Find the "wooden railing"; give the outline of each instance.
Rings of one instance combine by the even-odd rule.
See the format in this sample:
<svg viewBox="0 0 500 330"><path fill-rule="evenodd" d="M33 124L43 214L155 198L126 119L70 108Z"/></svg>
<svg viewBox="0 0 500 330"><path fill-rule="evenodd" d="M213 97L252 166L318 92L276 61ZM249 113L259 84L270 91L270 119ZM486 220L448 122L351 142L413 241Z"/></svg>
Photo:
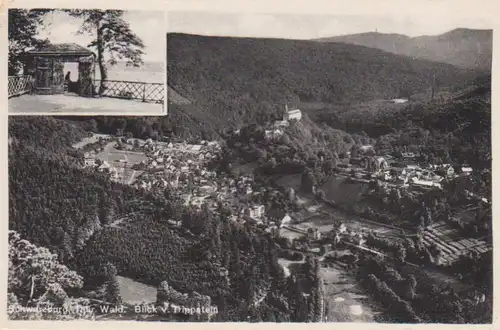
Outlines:
<svg viewBox="0 0 500 330"><path fill-rule="evenodd" d="M165 96L164 83L152 83L127 81L106 80L105 87L100 96L127 99L132 99L139 100L146 102L162 103L163 104ZM101 80L95 80L94 85L95 90L98 92L100 88Z"/></svg>
<svg viewBox="0 0 500 330"><path fill-rule="evenodd" d="M31 76L9 76L8 79L8 97L18 96L32 91L34 84L34 78Z"/></svg>

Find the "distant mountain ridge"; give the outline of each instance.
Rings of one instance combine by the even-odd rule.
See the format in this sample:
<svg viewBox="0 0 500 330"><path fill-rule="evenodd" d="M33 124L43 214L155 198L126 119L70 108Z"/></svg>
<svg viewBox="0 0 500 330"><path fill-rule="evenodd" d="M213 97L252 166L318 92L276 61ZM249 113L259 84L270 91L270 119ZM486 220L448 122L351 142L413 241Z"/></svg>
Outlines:
<svg viewBox="0 0 500 330"><path fill-rule="evenodd" d="M364 46L379 49L396 54L401 55L411 56L416 58L451 64L463 68L470 68L484 70L491 70L492 56L493 30L485 30L474 29L458 28L442 34L434 36L427 35L415 37L411 37L399 34L391 34L371 32L315 39L315 41L322 42L339 42Z"/></svg>

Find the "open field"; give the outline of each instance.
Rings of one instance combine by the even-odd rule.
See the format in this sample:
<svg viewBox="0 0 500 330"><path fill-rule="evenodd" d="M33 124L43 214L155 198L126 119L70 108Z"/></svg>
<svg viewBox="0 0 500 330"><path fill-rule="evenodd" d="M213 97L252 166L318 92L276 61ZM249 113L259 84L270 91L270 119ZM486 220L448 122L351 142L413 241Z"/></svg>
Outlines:
<svg viewBox="0 0 500 330"><path fill-rule="evenodd" d="M370 302L368 297L362 294L353 277L340 267L335 266L331 267L322 267L320 270L320 277L324 280L325 296L325 300L328 306L327 315L327 322L373 322L377 312L370 306Z"/></svg>
<svg viewBox="0 0 500 330"><path fill-rule="evenodd" d="M147 160L147 156L141 152L137 152L122 150L118 150L114 148L114 141L105 147L103 151L96 155L97 158L103 161L107 161L109 163L122 163L126 158L129 165L137 164L143 161Z"/></svg>
<svg viewBox="0 0 500 330"><path fill-rule="evenodd" d="M116 181L121 183L130 185L134 184L137 179L144 171L141 171L133 170L129 168L125 169L124 167L117 167L117 176Z"/></svg>
<svg viewBox="0 0 500 330"><path fill-rule="evenodd" d="M72 146L72 147L76 149L80 149L86 146L86 145L98 142L99 138L101 138L106 139L111 137L110 135L104 134L97 134L95 133L91 136L87 137L76 143Z"/></svg>
<svg viewBox="0 0 500 330"><path fill-rule="evenodd" d="M337 221L344 223L348 229L355 231L363 230L364 232L372 231L378 234L382 235L398 237L402 235L403 231L397 227L384 224L364 219L359 216L347 213L332 206L325 203L316 203L311 196L299 195L297 193L297 198L300 198L305 209L299 212L292 214L292 218L298 222L293 224L294 227L305 230L309 228L317 228L321 232L327 232L333 229L333 224Z"/></svg>
<svg viewBox="0 0 500 330"><path fill-rule="evenodd" d="M362 201L364 193L368 191L368 185L358 182L346 182L346 179L342 177L330 176L326 182L322 185L320 189L324 191L326 199L333 202L340 204L349 205L354 205L358 204Z"/></svg>
<svg viewBox="0 0 500 330"><path fill-rule="evenodd" d="M334 221L328 214L323 214L317 213L310 217L304 222L297 224L293 225L297 228L308 231L307 230L307 229L312 228L316 228L321 232L327 232L331 231L334 227L334 225L333 227Z"/></svg>
<svg viewBox="0 0 500 330"><path fill-rule="evenodd" d="M119 286L120 294L122 298L124 303L131 304L138 304L142 302L151 303L155 302L156 300L157 289L155 287L143 284L126 277L117 276Z"/></svg>
<svg viewBox="0 0 500 330"><path fill-rule="evenodd" d="M285 228L281 228L279 231L280 238L281 237L286 237L286 238L291 240L293 239L297 239L302 237L305 236L304 234L290 230Z"/></svg>
<svg viewBox="0 0 500 330"><path fill-rule="evenodd" d="M301 184L301 174L295 174L291 175L284 175L278 178L277 179L278 184L284 187L288 188L292 188L296 191L299 191Z"/></svg>

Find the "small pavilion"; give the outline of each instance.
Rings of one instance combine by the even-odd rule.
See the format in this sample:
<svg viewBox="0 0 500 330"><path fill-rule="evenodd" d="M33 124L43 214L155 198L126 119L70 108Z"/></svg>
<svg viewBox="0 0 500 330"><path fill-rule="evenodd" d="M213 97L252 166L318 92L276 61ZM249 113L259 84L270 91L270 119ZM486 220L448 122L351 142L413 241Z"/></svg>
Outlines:
<svg viewBox="0 0 500 330"><path fill-rule="evenodd" d="M47 95L62 94L65 92L65 82L64 63L69 62L78 63L78 69L77 94L81 96L91 97L94 93L93 83L95 72L95 54L86 48L74 43L64 43L62 44L48 44L36 49L25 52L25 65L24 69L25 75L30 75L34 77L34 93Z"/></svg>

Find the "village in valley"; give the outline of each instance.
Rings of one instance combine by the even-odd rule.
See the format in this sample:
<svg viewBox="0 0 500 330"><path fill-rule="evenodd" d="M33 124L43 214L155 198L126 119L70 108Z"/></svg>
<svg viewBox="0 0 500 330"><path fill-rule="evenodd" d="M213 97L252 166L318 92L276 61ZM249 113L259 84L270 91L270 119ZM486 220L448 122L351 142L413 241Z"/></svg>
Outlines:
<svg viewBox="0 0 500 330"><path fill-rule="evenodd" d="M84 167L96 171L108 173L111 180L147 190L171 188L183 201L185 206L191 206L200 209L204 203L214 211L220 202L232 208L234 221L254 221L261 224L265 213L264 205L251 204L251 197L259 194L254 183L253 176L249 174L234 179L210 169L212 163L216 161L221 150L220 144L215 141L201 141L197 144L188 144L184 142L162 142L129 138L122 138L100 135L96 141L84 146L85 151ZM179 225L173 221L171 225Z"/></svg>
<svg viewBox="0 0 500 330"><path fill-rule="evenodd" d="M292 250L308 252L325 257L328 252L341 241L353 248L379 253L376 248L366 246L367 236L375 234L384 237L392 237L397 241L413 231L395 224L384 223L354 214L348 219L336 209L335 202L326 196L320 199L299 193L301 185L294 185L292 180L281 180L283 189L292 190L295 209L288 212L272 210L267 210L262 198L277 193L278 188L265 186L255 180L252 172L248 171L235 178L222 171L217 171L216 167L223 148L218 141L200 141L188 144L184 141L158 141L150 139L145 140L127 136L115 136L96 134L74 146L86 152L82 166L90 170L109 173L110 179L139 189L154 190L170 189L183 201L184 205L200 209L205 205L215 212L221 204L231 210L231 220L240 223L253 223L279 239L285 239ZM386 189L403 188L416 196L431 190L442 190L442 180L454 180L472 173L473 169L465 164L425 164L418 161L419 155L412 152L404 152L396 156L388 154L378 155L373 145L364 145L348 153L346 159L339 163L335 175L335 180L347 180L354 184L365 184L373 182ZM431 224L424 232L424 244L438 247L442 252L436 262L440 264L450 264L460 256L471 252L482 253L491 249L491 244L482 239L460 237L457 230L442 222ZM301 121L302 114L300 109L289 110L286 106L282 119L269 124L264 133L266 139L273 140L281 138L288 127ZM473 212L477 202L488 205L488 199L469 193L470 205L464 207L464 212ZM180 221L170 220L170 225L177 227L183 226ZM238 129L231 134L240 134ZM318 191L327 189L318 186Z"/></svg>

